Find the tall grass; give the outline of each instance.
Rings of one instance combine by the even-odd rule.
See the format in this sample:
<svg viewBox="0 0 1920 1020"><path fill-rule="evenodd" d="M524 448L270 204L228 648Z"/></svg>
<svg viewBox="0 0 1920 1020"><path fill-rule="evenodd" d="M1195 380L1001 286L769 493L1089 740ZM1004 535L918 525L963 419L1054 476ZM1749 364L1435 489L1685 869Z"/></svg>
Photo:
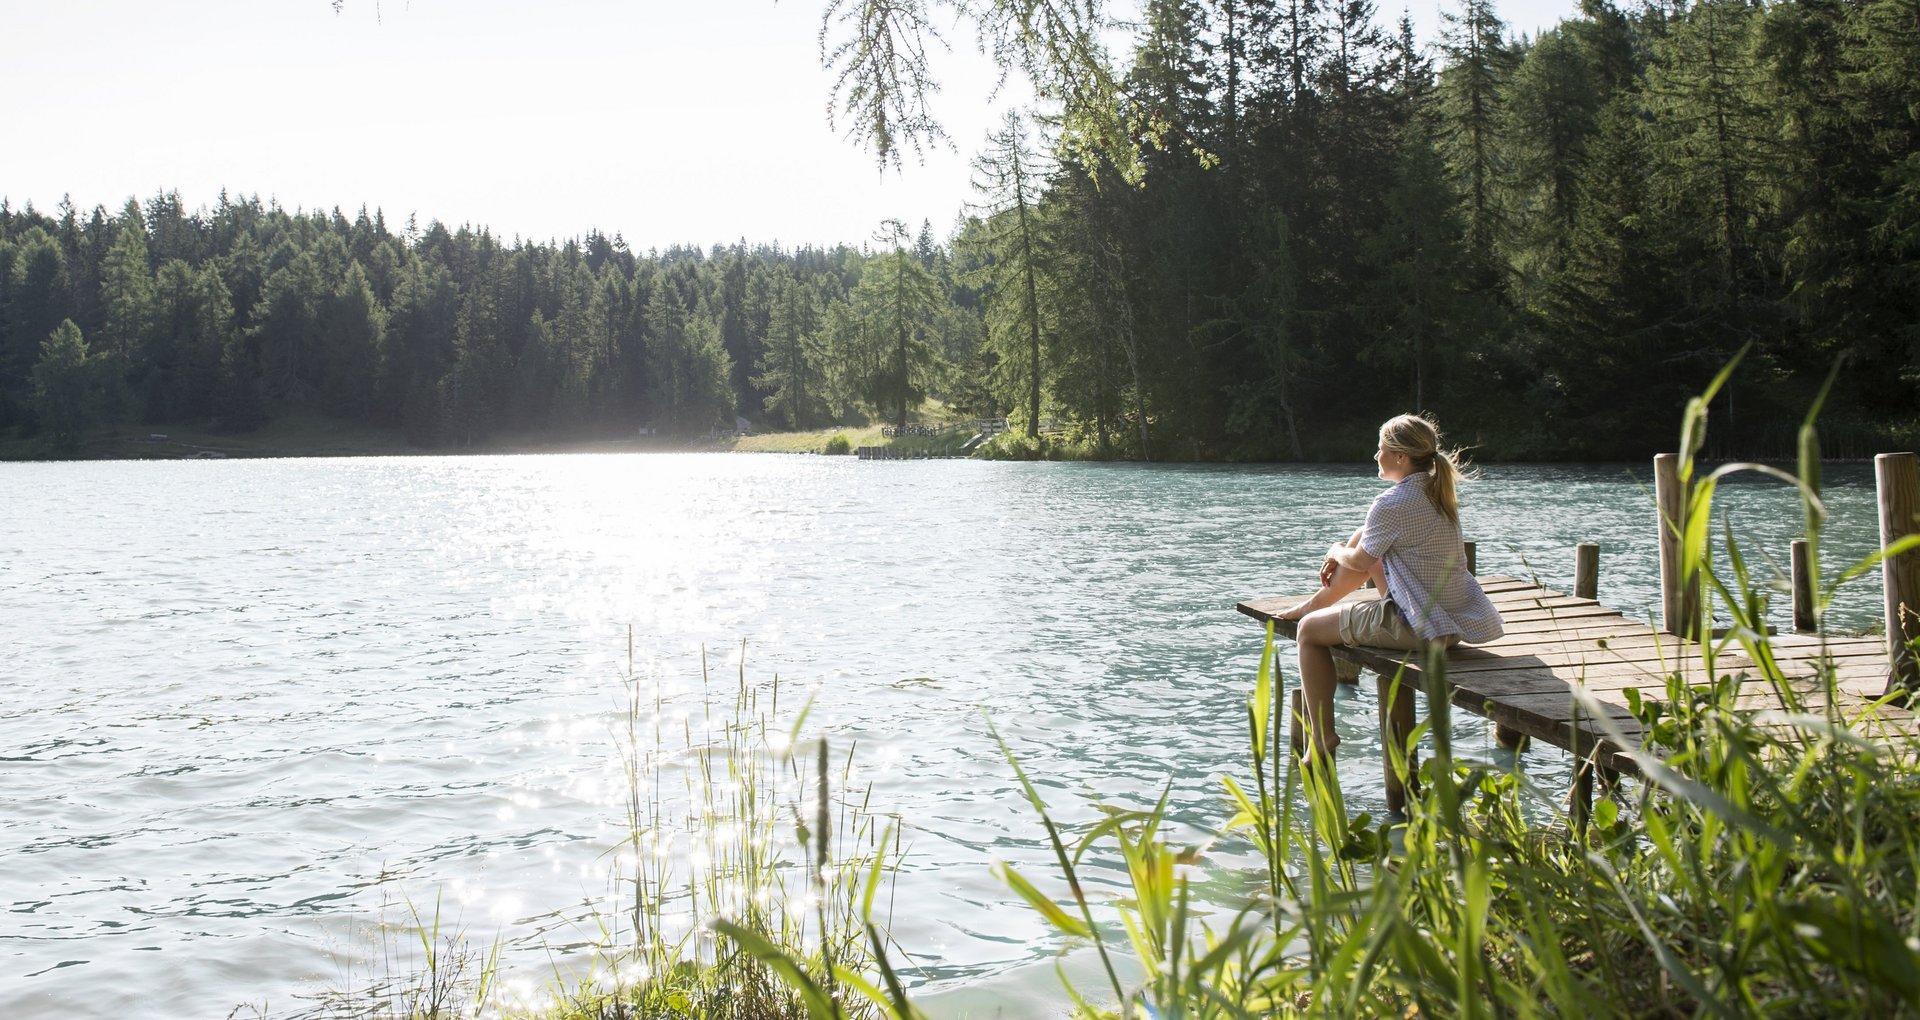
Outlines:
<svg viewBox="0 0 1920 1020"><path fill-rule="evenodd" d="M891 903L879 901L900 852L897 828L867 809L869 789L852 785L853 746L838 751L824 739L801 741L811 703L788 706L783 720L778 679L766 689L748 682L743 662L732 690L716 692L703 654L699 706L679 718L654 684L628 673L617 739L624 780L624 836L608 854L611 894L587 921L594 950L584 968L555 969L540 1003L512 1002L502 994L499 944L477 952L459 931L443 928L437 902L431 919L410 911L411 943L387 946L389 978L365 989L330 995L323 1016L419 1020L479 1016L520 1016L549 1020L684 1018L691 1020L789 1020L822 1015L870 1017L861 976L891 965L875 958Z"/></svg>
<svg viewBox="0 0 1920 1020"><path fill-rule="evenodd" d="M1455 755L1446 711L1432 713L1388 758L1405 779L1414 743L1431 742L1417 778L1424 793L1398 821L1349 814L1333 769L1306 772L1279 748L1281 688L1270 629L1248 703L1248 771L1223 779L1229 815L1217 839L1250 841L1265 863L1259 894L1225 917L1195 910L1191 873L1208 851L1167 842L1165 806L1111 815L1077 832L1059 823L1013 754L1007 757L1053 849L1058 873L1045 883L1003 866L1000 877L1071 945L1091 945L1102 965L1096 987L1062 986L1061 1010L1080 1017L1229 1018L1280 1016L1607 1017L1920 1016L1920 757L1886 703L1848 707L1831 672L1796 681L1779 668L1763 619L1781 580L1756 574L1729 533L1714 547L1713 499L1719 481L1738 471L1767 473L1798 491L1816 567L1822 525L1816 404L1801 428L1798 472L1744 464L1701 470L1707 406L1733 365L1688 409L1682 426L1681 475L1689 494L1673 527L1682 540L1683 578L1699 580L1701 633L1721 619L1733 625L1666 673L1664 697L1632 701L1645 732L1638 760L1646 779L1608 790L1586 825L1521 809L1531 793L1517 776ZM1123 897L1094 903L1079 875L1090 853L1123 863L1131 885ZM918 1015L906 996L859 983L870 1009L900 1020ZM1874 568L1880 557L1821 574L1817 611L1822 616L1837 586ZM1444 654L1424 663L1429 705L1447 705ZM1739 699L1759 689L1776 693L1787 711L1746 711ZM1758 676L1726 669L1726 650L1738 646L1760 667ZM843 1003L814 1001L816 1018L841 1017Z"/></svg>

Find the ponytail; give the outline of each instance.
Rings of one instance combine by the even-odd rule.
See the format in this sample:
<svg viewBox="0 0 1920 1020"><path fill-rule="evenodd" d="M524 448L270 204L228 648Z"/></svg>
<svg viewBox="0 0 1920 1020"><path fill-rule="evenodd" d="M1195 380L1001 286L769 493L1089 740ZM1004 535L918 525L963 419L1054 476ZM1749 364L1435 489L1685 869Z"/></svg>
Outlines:
<svg viewBox="0 0 1920 1020"><path fill-rule="evenodd" d="M1459 522L1457 483L1462 475L1455 451L1437 451L1432 458L1427 489L1427 494L1437 510L1452 523L1457 526Z"/></svg>
<svg viewBox="0 0 1920 1020"><path fill-rule="evenodd" d="M1436 424L1424 415L1403 414L1385 423L1380 429L1380 443L1383 449L1404 454L1410 459L1415 469L1427 475L1426 491L1436 510L1456 527L1459 522L1458 481L1470 476L1457 451L1441 447L1441 434Z"/></svg>

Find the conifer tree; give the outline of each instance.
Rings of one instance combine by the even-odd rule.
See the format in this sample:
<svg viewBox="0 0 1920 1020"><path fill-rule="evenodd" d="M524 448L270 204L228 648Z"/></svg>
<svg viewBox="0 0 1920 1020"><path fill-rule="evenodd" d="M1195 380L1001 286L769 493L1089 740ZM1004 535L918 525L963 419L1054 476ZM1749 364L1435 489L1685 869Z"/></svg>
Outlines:
<svg viewBox="0 0 1920 1020"><path fill-rule="evenodd" d="M1464 300L1455 271L1465 256L1465 231L1441 159L1421 132L1412 132L1397 159L1393 183L1386 197L1387 216L1378 230L1367 240L1366 257L1372 271L1363 320L1373 341L1362 350L1362 358L1375 365L1400 369L1407 384L1403 392L1414 409L1431 408L1430 376L1435 362L1446 363L1457 355Z"/></svg>
<svg viewBox="0 0 1920 1020"><path fill-rule="evenodd" d="M1509 195L1508 250L1523 305L1545 277L1564 264L1566 242L1574 224L1580 171L1585 162L1585 148L1601 105L1608 101L1598 76L1571 26L1564 24L1535 40L1515 69L1504 111L1504 134L1511 169L1504 188Z"/></svg>
<svg viewBox="0 0 1920 1020"><path fill-rule="evenodd" d="M973 187L985 202L986 218L974 241L985 255L979 281L985 285L989 345L999 354L1002 380L1024 405L1028 438L1038 437L1044 379L1043 306L1040 281L1047 270L1039 220L1045 164L1028 143L1025 123L1018 111L1009 111L1000 130L989 136L989 148L975 159Z"/></svg>
<svg viewBox="0 0 1920 1020"><path fill-rule="evenodd" d="M653 300L653 316L650 322L650 374L653 381L653 406L657 426L670 435L692 435L733 426L732 366L724 345L717 316L703 307L688 309L675 287L668 281Z"/></svg>
<svg viewBox="0 0 1920 1020"><path fill-rule="evenodd" d="M66 298L66 259L59 243L42 225L34 224L13 241L4 317L7 332L4 347L0 347L0 376L26 382L32 367L41 355L41 343L70 315Z"/></svg>
<svg viewBox="0 0 1920 1020"><path fill-rule="evenodd" d="M322 343L321 302L331 296L324 293L319 263L311 252L301 252L267 278L249 330L258 351L261 378L269 397L300 402L311 394L320 377L320 366L323 358Z"/></svg>
<svg viewBox="0 0 1920 1020"><path fill-rule="evenodd" d="M771 317L754 386L765 392L764 407L779 421L796 430L808 429L823 416L825 389L820 376L825 353L819 313L810 289L796 280L785 266L776 271Z"/></svg>
<svg viewBox="0 0 1920 1020"><path fill-rule="evenodd" d="M376 300L365 270L358 261L351 262L339 287L329 295L321 313L320 332L322 349L319 387L326 412L333 415L357 420L364 417L372 405L385 330L385 313Z"/></svg>
<svg viewBox="0 0 1920 1020"><path fill-rule="evenodd" d="M60 445L71 446L97 420L101 398L102 362L91 354L80 330L70 319L62 322L41 344L41 354L32 371L35 408L42 426Z"/></svg>
<svg viewBox="0 0 1920 1020"><path fill-rule="evenodd" d="M905 427L909 411L923 400L938 368L938 358L927 336L945 298L931 274L913 257L903 225L889 220L880 237L892 250L869 259L852 298L852 314L839 321L843 332L836 346L848 360L848 372L858 397L880 415L890 416L895 425Z"/></svg>
<svg viewBox="0 0 1920 1020"><path fill-rule="evenodd" d="M1755 10L1742 0L1700 0L1679 19L1661 41L1662 58L1649 73L1648 93L1660 130L1662 164L1684 197L1676 211L1695 221L1702 241L1714 251L1714 284L1720 300L1730 304L1749 281L1754 268L1748 225L1758 203L1752 171L1754 146L1762 129L1749 98L1756 86L1749 33Z"/></svg>
<svg viewBox="0 0 1920 1020"><path fill-rule="evenodd" d="M1512 60L1504 38L1505 27L1495 11L1493 0L1462 0L1459 12L1443 12L1442 48L1448 63L1440 75L1441 137L1457 187L1465 204L1466 250L1475 289L1492 292L1498 289L1501 270L1494 248L1502 230L1497 198L1498 182L1503 172L1500 130Z"/></svg>

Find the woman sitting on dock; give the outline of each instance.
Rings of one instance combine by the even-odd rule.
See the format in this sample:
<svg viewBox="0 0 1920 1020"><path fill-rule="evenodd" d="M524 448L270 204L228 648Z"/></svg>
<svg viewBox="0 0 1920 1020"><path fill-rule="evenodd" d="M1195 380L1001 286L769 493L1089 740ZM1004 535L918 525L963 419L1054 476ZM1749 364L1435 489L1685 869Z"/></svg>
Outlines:
<svg viewBox="0 0 1920 1020"><path fill-rule="evenodd" d="M1331 647L1343 644L1421 651L1430 643L1487 642L1504 633L1500 615L1465 565L1456 490L1461 473L1456 453L1442 449L1439 428L1427 418L1405 413L1381 425L1375 457L1380 478L1394 484L1372 502L1364 524L1345 541L1331 546L1320 570L1321 587L1312 597L1280 614L1279 618L1299 621L1297 636L1307 725L1316 758L1330 760L1340 742L1332 722L1336 679ZM1337 604L1371 577L1382 594L1378 599Z"/></svg>

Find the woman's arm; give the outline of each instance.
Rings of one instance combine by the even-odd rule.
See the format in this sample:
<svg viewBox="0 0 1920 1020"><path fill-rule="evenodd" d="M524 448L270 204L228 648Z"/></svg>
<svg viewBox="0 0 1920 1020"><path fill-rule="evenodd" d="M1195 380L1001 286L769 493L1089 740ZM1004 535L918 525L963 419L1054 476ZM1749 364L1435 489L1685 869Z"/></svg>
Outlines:
<svg viewBox="0 0 1920 1020"><path fill-rule="evenodd" d="M1365 528L1364 522L1347 540L1330 548L1328 555L1323 561L1319 574L1320 582L1324 586L1330 583L1338 566L1349 565L1336 558L1334 551L1344 549L1358 550L1360 540Z"/></svg>
<svg viewBox="0 0 1920 1020"><path fill-rule="evenodd" d="M1329 547L1327 558L1328 562L1366 574L1370 572L1378 562L1378 558L1366 553L1356 542L1351 544L1343 543Z"/></svg>

